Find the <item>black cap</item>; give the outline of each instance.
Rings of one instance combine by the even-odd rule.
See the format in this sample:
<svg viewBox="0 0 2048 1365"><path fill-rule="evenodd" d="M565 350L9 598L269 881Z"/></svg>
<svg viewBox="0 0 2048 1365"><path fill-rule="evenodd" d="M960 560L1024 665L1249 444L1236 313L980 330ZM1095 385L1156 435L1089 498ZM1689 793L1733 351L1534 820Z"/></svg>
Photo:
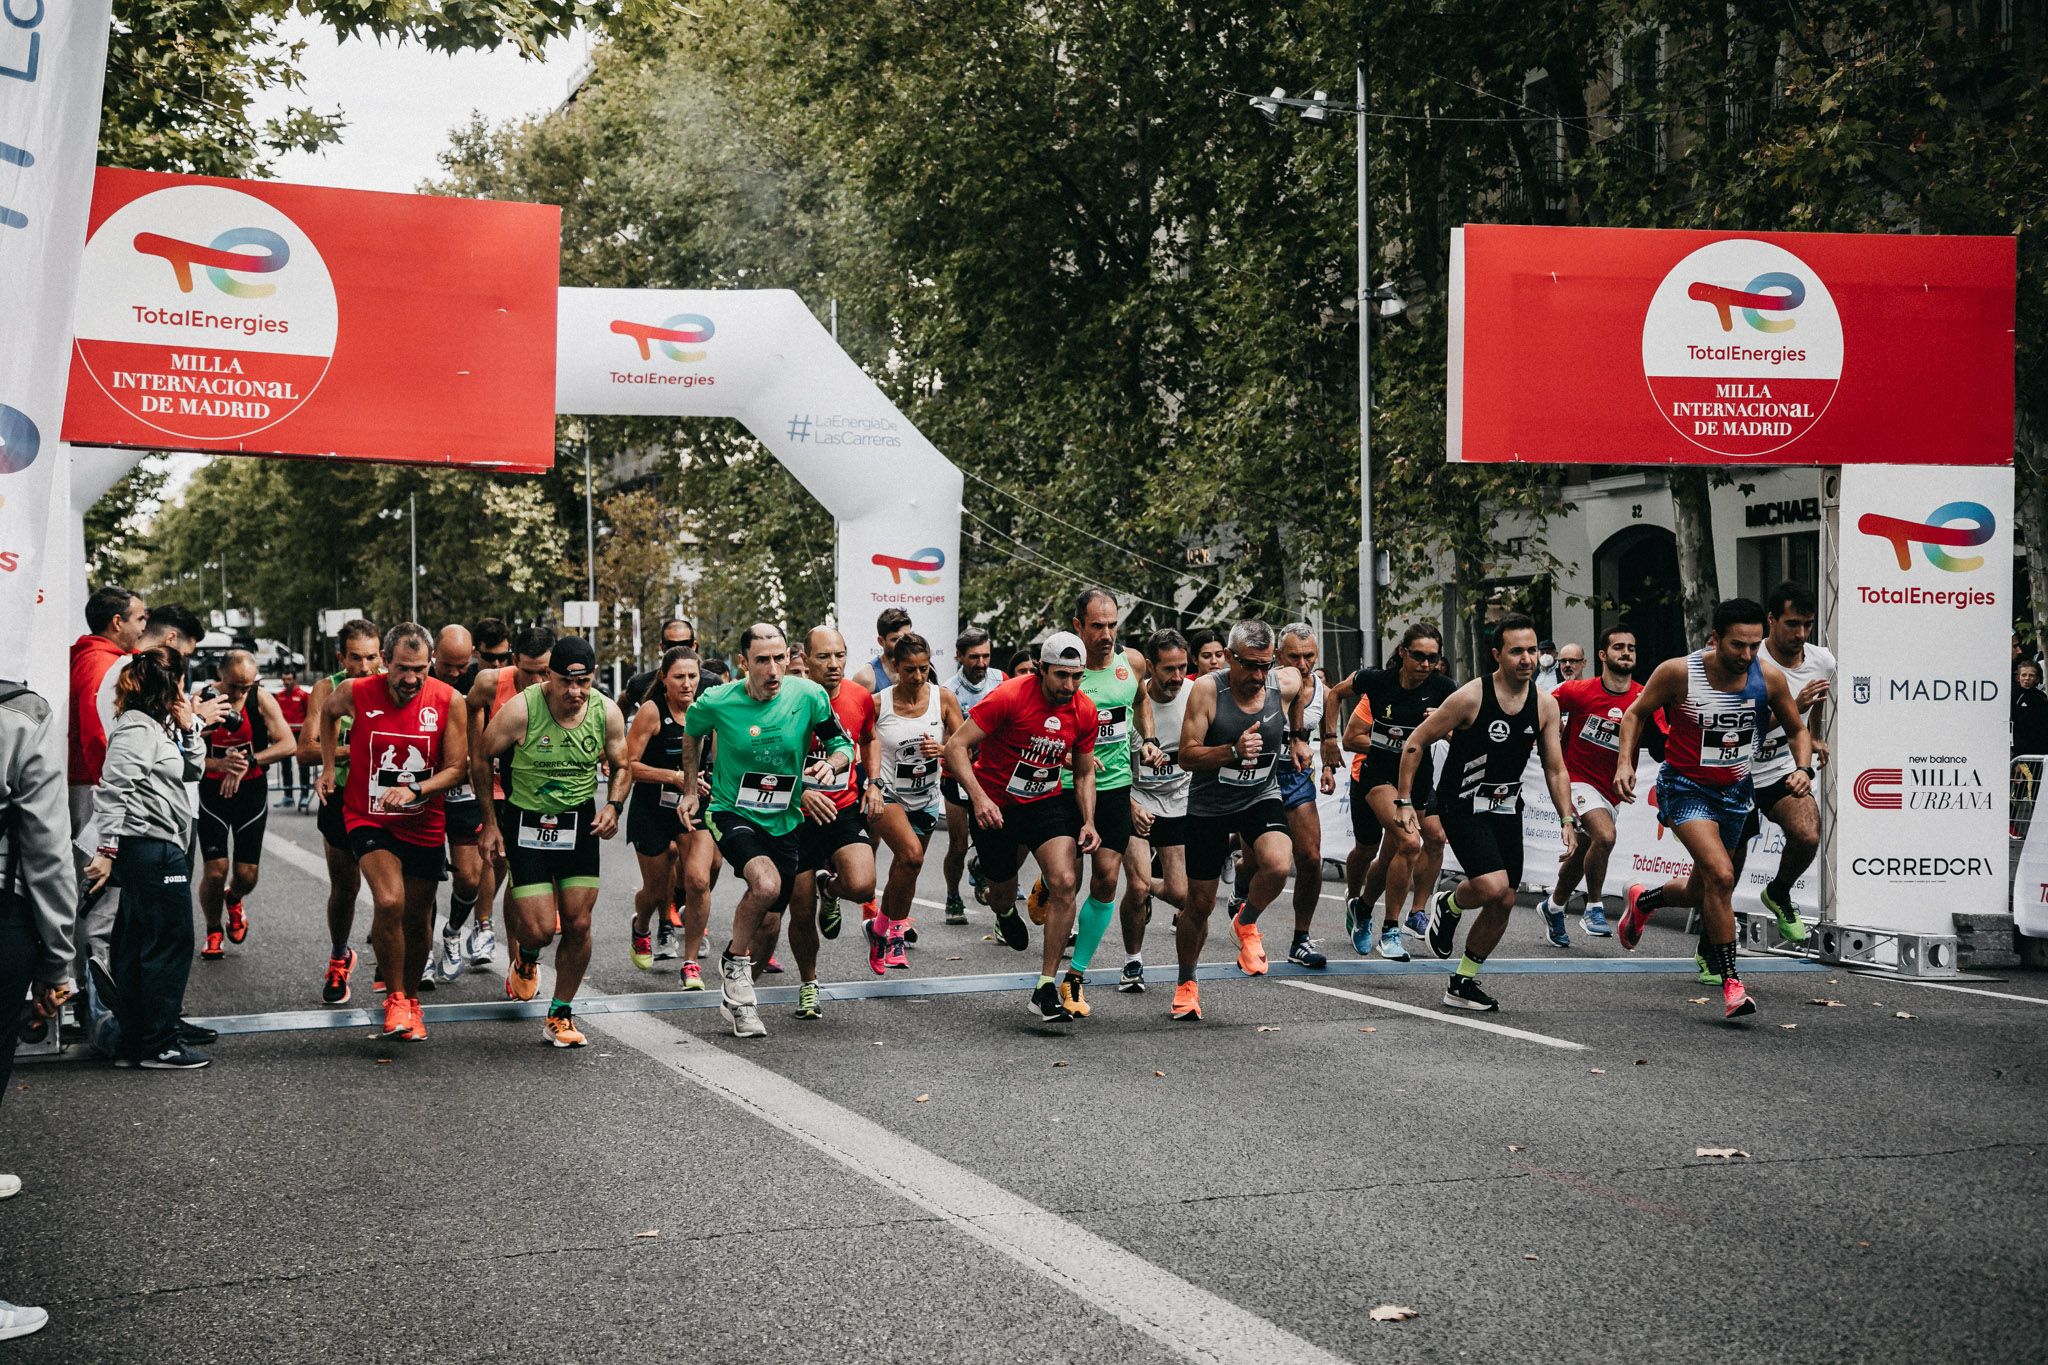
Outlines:
<svg viewBox="0 0 2048 1365"><path fill-rule="evenodd" d="M584 637L571 635L555 640L550 656L549 666L552 671L565 677L579 680L594 676L596 667L596 658L593 646Z"/></svg>

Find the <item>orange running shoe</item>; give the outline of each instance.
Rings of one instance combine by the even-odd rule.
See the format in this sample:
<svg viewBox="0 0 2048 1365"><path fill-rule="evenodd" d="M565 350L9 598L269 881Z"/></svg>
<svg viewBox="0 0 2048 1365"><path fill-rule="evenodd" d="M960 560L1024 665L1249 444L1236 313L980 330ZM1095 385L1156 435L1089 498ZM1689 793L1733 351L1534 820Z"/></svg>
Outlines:
<svg viewBox="0 0 2048 1365"><path fill-rule="evenodd" d="M508 998L520 1001L530 1001L536 996L538 983L538 963L525 963L515 948L509 970L505 979L505 990Z"/></svg>
<svg viewBox="0 0 2048 1365"><path fill-rule="evenodd" d="M1045 887L1042 877L1036 879L1027 897L1027 911L1032 924L1042 926L1046 923L1047 911L1045 900Z"/></svg>
<svg viewBox="0 0 2048 1365"><path fill-rule="evenodd" d="M240 944L246 939L249 926L243 903L238 900L225 907L226 934L229 942Z"/></svg>
<svg viewBox="0 0 2048 1365"><path fill-rule="evenodd" d="M1171 1018L1176 1021L1201 1021L1199 993L1197 984L1192 981L1177 984L1170 1011Z"/></svg>
<svg viewBox="0 0 2048 1365"><path fill-rule="evenodd" d="M545 1022L545 1034L552 1046L559 1048L573 1048L586 1046L586 1036L576 1028L569 1014L550 1014Z"/></svg>
<svg viewBox="0 0 2048 1365"><path fill-rule="evenodd" d="M412 1027L412 1014L407 998L402 993L392 992L387 995L384 1011L382 1037L409 1037Z"/></svg>
<svg viewBox="0 0 2048 1365"><path fill-rule="evenodd" d="M1232 919L1232 925L1240 944L1237 956L1237 964L1246 975L1254 976L1267 974L1268 961L1261 934L1256 924L1244 924Z"/></svg>
<svg viewBox="0 0 2048 1365"><path fill-rule="evenodd" d="M407 1042L424 1042L427 1035L422 1006L418 998L408 998L407 1002L410 1027L405 1036Z"/></svg>
<svg viewBox="0 0 2048 1365"><path fill-rule="evenodd" d="M670 903L664 907L663 913L665 921L671 930L679 930L682 926L682 919L679 907L675 903Z"/></svg>
<svg viewBox="0 0 2048 1365"><path fill-rule="evenodd" d="M205 960L219 960L224 957L223 934L220 930L209 930L206 934L200 956Z"/></svg>

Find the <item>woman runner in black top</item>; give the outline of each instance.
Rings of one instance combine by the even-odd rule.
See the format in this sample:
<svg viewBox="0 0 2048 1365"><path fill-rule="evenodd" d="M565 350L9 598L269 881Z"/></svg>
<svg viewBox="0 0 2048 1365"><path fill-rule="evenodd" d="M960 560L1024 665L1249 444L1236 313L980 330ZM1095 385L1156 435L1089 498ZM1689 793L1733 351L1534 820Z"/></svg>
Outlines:
<svg viewBox="0 0 2048 1365"><path fill-rule="evenodd" d="M1353 851L1347 858L1347 930L1360 957L1369 955L1377 942L1382 957L1396 961L1409 960L1399 923L1421 864L1434 865L1444 839L1442 824L1430 809L1434 788L1433 766L1427 756L1418 767L1412 797L1421 818L1412 830L1395 803L1401 752L1409 734L1452 695L1455 686L1442 675L1443 647L1440 632L1433 623L1417 622L1404 633L1392 668L1362 668L1332 694L1332 706L1339 694L1354 694L1361 699L1344 731L1344 748L1359 755L1352 782ZM1376 936L1370 908L1384 888L1386 899L1382 923ZM1428 893L1426 884L1415 889L1418 901Z"/></svg>
<svg viewBox="0 0 2048 1365"><path fill-rule="evenodd" d="M652 677L646 698L635 708L627 740L627 753L635 780L625 829L640 865L642 882L634 897L631 960L640 970L651 970L656 956L653 936L659 914L665 941L682 919L675 907L681 846L690 836L679 817L682 771L683 719L701 683L700 663L692 647L676 645L667 650ZM701 933L709 913L707 877L705 889Z"/></svg>
<svg viewBox="0 0 2048 1365"><path fill-rule="evenodd" d="M1427 934L1430 950L1440 959L1450 957L1460 916L1468 909L1483 910L1467 938L1465 952L1442 998L1448 1008L1490 1012L1499 1004L1478 986L1478 971L1505 931L1519 888L1522 858L1520 781L1532 748L1540 743L1545 776L1568 856L1575 843L1575 824L1559 735L1559 711L1554 699L1532 685L1539 657L1536 627L1526 616L1510 615L1495 625L1493 652L1497 667L1460 688L1409 736L1403 751L1395 801L1411 830L1418 823L1411 790L1431 743L1448 738L1450 748L1438 786L1436 805L1451 849L1465 873L1465 881L1435 899Z"/></svg>

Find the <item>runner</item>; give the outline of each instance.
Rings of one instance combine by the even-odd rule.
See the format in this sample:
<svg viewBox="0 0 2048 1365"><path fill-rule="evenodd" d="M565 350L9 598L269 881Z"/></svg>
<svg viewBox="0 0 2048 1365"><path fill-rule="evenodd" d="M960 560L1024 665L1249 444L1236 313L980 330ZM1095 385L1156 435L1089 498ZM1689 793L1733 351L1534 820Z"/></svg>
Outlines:
<svg viewBox="0 0 2048 1365"><path fill-rule="evenodd" d="M683 718L696 696L702 673L694 649L679 645L668 648L651 676L651 692L636 708L627 739L627 752L635 780L626 830L640 864L643 882L635 897L631 957L636 968L650 971L656 958L652 935L658 913L665 927L682 874L678 866L684 847L699 837L709 843L709 835L700 829L686 828L681 820ZM708 927L709 885L707 876L700 893L686 896L687 914L681 917L687 944L693 948ZM701 970L692 956L682 969L684 989L702 990Z"/></svg>
<svg viewBox="0 0 2048 1365"><path fill-rule="evenodd" d="M1732 902L1737 850L1745 838L1754 805L1750 768L1763 730L1774 716L1785 733L1796 766L1783 781L1787 795L1803 796L1811 792L1812 743L1784 673L1766 670L1759 659L1766 618L1764 608L1751 599L1731 599L1716 606L1708 645L1700 652L1661 663L1622 719L1614 787L1623 803L1635 798L1637 745L1661 712L1668 735L1655 789L1658 820L1674 831L1693 861L1693 875L1651 889L1631 884L1616 935L1625 949L1634 950L1651 915L1665 904L1701 908L1703 973L1721 976L1725 1019L1752 1014L1756 1006L1736 972L1737 936Z"/></svg>
<svg viewBox="0 0 2048 1365"><path fill-rule="evenodd" d="M681 813L686 820L696 818L701 745L706 736L715 738L718 757L708 808L708 824L723 856L745 885L734 914L732 937L721 954L722 1016L738 1038L766 1036L753 985L757 961L764 963L779 932L798 871L800 822L834 820L838 806L814 786L836 787L848 783L855 752L824 689L811 680L787 678L788 644L779 627L757 622L743 632L740 642L746 677L704 692L686 712ZM811 759L815 739L826 757Z"/></svg>
<svg viewBox="0 0 2048 1365"><path fill-rule="evenodd" d="M380 674L384 665L380 636L374 623L358 617L343 624L336 637L340 670L316 681L309 694L308 709L313 721L301 735L298 757L303 765L322 765L331 760L337 768L318 767L314 781L315 797L319 804L315 823L322 837L330 884L325 914L331 946L320 997L325 1005L343 1005L351 999L350 976L358 956L349 944L361 874L348 834L342 800L333 795L346 790L350 764L352 717L329 718L324 704L343 683Z"/></svg>
<svg viewBox="0 0 2048 1365"><path fill-rule="evenodd" d="M1227 664L1227 652L1221 633L1207 628L1197 628L1188 632L1187 636L1194 661L1192 676L1198 679L1223 670Z"/></svg>
<svg viewBox="0 0 2048 1365"><path fill-rule="evenodd" d="M1560 949L1571 947L1566 925L1569 896L1583 877L1586 889L1580 926L1591 937L1608 937L1612 932L1604 913L1603 892L1608 860L1616 841L1616 795L1612 779L1619 746L1620 721L1643 688L1632 677L1636 659L1636 636L1627 626L1613 626L1601 631L1596 652L1601 667L1598 677L1564 681L1551 693L1558 705L1573 806L1582 836L1560 867L1555 888L1540 904L1549 942ZM1561 653L1560 666L1571 661Z"/></svg>
<svg viewBox="0 0 2048 1365"><path fill-rule="evenodd" d="M510 627L502 618L484 617L476 621L471 631L478 669L504 667L514 662Z"/></svg>
<svg viewBox="0 0 2048 1365"><path fill-rule="evenodd" d="M946 888L945 923L962 926L968 922L960 888L963 872L968 870L972 817L971 807L958 783L942 770L941 783L948 842L942 868ZM957 636L955 654L957 670L942 686L954 697L964 717L972 714L973 708L1007 678L1004 672L990 667L993 649L989 633L971 626ZM977 901L985 897L977 863L973 882Z"/></svg>
<svg viewBox="0 0 2048 1365"><path fill-rule="evenodd" d="M505 799L505 762L501 759L494 762L484 754L484 732L490 718L514 697L547 680L554 633L546 626L534 626L523 631L494 654L506 655L505 662L480 670L468 691L470 790L472 794L488 786L495 801ZM510 912L510 884L503 842L484 839L483 830L488 827L488 815L480 805L477 813L479 864L478 896L474 904L474 918L460 945L469 965L483 967L492 964L498 945L492 922L497 890L504 887L508 917ZM456 913L465 907L451 900L450 929L463 930Z"/></svg>
<svg viewBox="0 0 2048 1365"><path fill-rule="evenodd" d="M1231 921L1238 941L1237 964L1246 975L1265 975L1268 961L1256 920L1285 883L1292 842L1280 794L1278 767L1291 757L1297 766L1306 765L1306 741L1289 743L1308 689L1297 670L1277 665L1273 628L1261 620L1244 620L1234 626L1227 641L1227 668L1191 683L1176 762L1192 772L1188 801L1187 845L1188 903L1176 921L1178 980L1169 1015L1177 1021L1201 1020L1196 972L1233 835L1245 851L1247 895Z"/></svg>
<svg viewBox="0 0 2048 1365"><path fill-rule="evenodd" d="M1738 883L1754 836L1760 829L1759 815L1780 827L1785 841L1774 878L1760 890L1762 905L1775 917L1781 938L1792 944L1805 943L1809 933L1793 899L1793 886L1812 864L1819 849L1818 806L1811 788L1817 767L1828 762L1827 746L1819 739L1821 720L1838 666L1834 654L1809 640L1818 613L1814 591L1793 581L1778 583L1767 606L1767 636L1758 657L1766 673L1782 674L1810 735L1812 757L1806 792L1793 795L1786 782L1798 769L1783 726L1771 725L1764 734L1752 774L1756 797L1747 835L1734 852Z"/></svg>
<svg viewBox="0 0 2048 1365"><path fill-rule="evenodd" d="M1005 671L1010 678L1027 675L1036 676L1040 671L1040 662L1029 649L1016 651L1009 660Z"/></svg>
<svg viewBox="0 0 2048 1365"><path fill-rule="evenodd" d="M306 721L309 691L298 683L296 670L286 669L280 674L280 688L272 695L294 739L293 752L277 762L275 769L280 775L280 799L276 805L281 809L291 808L295 804L303 812L308 806L310 783L306 780L305 765L297 762L296 754Z"/></svg>
<svg viewBox="0 0 2048 1365"><path fill-rule="evenodd" d="M573 1023L572 1006L591 957L591 919L599 885L599 840L614 837L634 777L626 756L626 726L616 706L595 691L596 655L589 641L571 634L552 642L546 680L528 687L496 709L484 731L484 759L507 755L504 802L498 803L477 783L484 816L483 846L488 854L504 853L511 885L509 926L517 948L504 982L508 998L525 1001L535 998L541 951L557 938L554 992L544 1024L544 1036L557 1048L583 1047L588 1039ZM599 763L610 765L609 800L598 806L595 799Z"/></svg>
<svg viewBox="0 0 2048 1365"><path fill-rule="evenodd" d="M1000 932L1008 946L1020 952L1029 947L1029 930L1014 907L1021 854L1033 856L1046 883L1041 969L1027 1009L1043 1022L1063 1022L1073 1018L1054 982L1074 918L1080 855L1092 854L1100 841L1094 825L1094 753L1101 724L1094 704L1080 689L1087 650L1078 635L1055 631L1040 646L1041 675L1010 678L981 701L945 744L945 764L970 798L974 814L973 841ZM1061 785L1060 772L1071 766L1076 779L1071 789Z"/></svg>
<svg viewBox="0 0 2048 1365"><path fill-rule="evenodd" d="M1448 739L1449 749L1435 799L1449 845L1466 877L1458 886L1435 897L1426 939L1436 958L1447 959L1454 948L1459 919L1469 909L1481 910L1441 1001L1449 1009L1496 1012L1499 1003L1479 986L1478 973L1505 931L1519 890L1523 862L1521 780L1533 748L1540 747L1544 772L1568 857L1577 841L1569 781L1562 759L1557 703L1533 685L1539 654L1536 626L1527 616L1510 613L1492 626L1494 669L1459 688L1410 732L1403 746L1395 801L1411 834L1418 829L1415 795L1419 774L1435 741Z"/></svg>
<svg viewBox="0 0 2048 1365"><path fill-rule="evenodd" d="M479 846L482 827L482 809L466 771L463 780L443 794L443 806L449 863L452 876L449 911L431 953L421 988L428 989L457 980L471 964L471 954L466 950L464 929L484 892L488 870ZM445 625L436 637L433 676L452 687L458 697L468 697L483 667L482 651L474 645L472 633L458 624ZM478 624L478 631L502 629L502 622L487 620ZM500 635L494 653L509 655L509 642Z"/></svg>
<svg viewBox="0 0 2048 1365"><path fill-rule="evenodd" d="M1276 659L1284 667L1293 669L1309 684L1310 694L1300 711L1299 726L1292 737L1305 745L1298 751L1308 759L1304 767L1288 761L1279 765L1280 794L1293 848L1294 891L1294 929L1289 952L1289 960L1313 971L1327 967L1327 959L1310 936L1322 889L1322 840L1318 790L1334 791L1337 765L1326 765L1318 782L1313 752L1305 743L1321 729L1328 691L1316 666L1320 647L1311 626L1300 621L1282 626Z"/></svg>
<svg viewBox="0 0 2048 1365"><path fill-rule="evenodd" d="M908 612L899 607L890 607L881 612L877 621L877 651L874 657L854 671L849 680L875 694L893 682L888 660L895 641L912 628L912 620ZM814 677L810 680L822 682L819 678Z"/></svg>
<svg viewBox="0 0 2048 1365"><path fill-rule="evenodd" d="M371 939L381 979L387 982L383 1036L424 1042L427 1032L417 990L427 963L436 888L445 875L443 794L464 781L467 771L465 705L449 684L431 676L432 642L424 627L408 622L391 628L381 644L386 673L342 680L322 702L322 805L341 805L350 846L373 900ZM337 737L346 719L349 750L345 768L338 766ZM335 775L348 774L339 801L333 800Z"/></svg>
<svg viewBox="0 0 2048 1365"><path fill-rule="evenodd" d="M216 961L224 956L223 939L241 945L250 930L244 900L257 886L269 807L266 767L295 752L296 744L277 702L259 687L255 656L235 648L224 655L217 682L200 688L201 699L225 698L230 710L205 728L206 756L199 792L197 835L203 863L199 902L207 925L200 958Z"/></svg>
<svg viewBox="0 0 2048 1365"><path fill-rule="evenodd" d="M1133 755L1132 832L1126 851L1126 891L1119 911L1126 958L1117 987L1121 993L1142 993L1146 986L1142 946L1155 894L1179 912L1185 907L1187 894L1186 843L1187 805L1190 774L1176 763L1188 694L1188 643L1178 632L1169 628L1154 633L1145 644L1146 671L1145 698L1152 726L1151 733L1133 736L1136 745L1152 739L1158 748Z"/></svg>
<svg viewBox="0 0 2048 1365"><path fill-rule="evenodd" d="M1404 907L1429 895L1435 884L1419 875L1430 844L1443 845L1443 823L1432 808L1436 780L1433 757L1425 753L1413 780L1412 809L1420 814L1411 829L1407 809L1396 804L1403 748L1409 735L1454 694L1454 685L1442 676L1443 644L1437 625L1419 620L1402 633L1391 668L1363 667L1334 689L1335 699L1354 694L1359 700L1346 725L1341 745L1353 754L1351 808L1355 848L1347 859L1347 928L1355 953L1364 958L1376 949L1389 961L1409 961L1401 918ZM1386 907L1376 932L1371 909L1383 888Z"/></svg>
<svg viewBox="0 0 2048 1365"><path fill-rule="evenodd" d="M1140 651L1115 644L1120 613L1115 596L1103 587L1087 587L1078 596L1072 624L1088 651L1080 688L1095 706L1099 727L1095 747L1095 825L1100 841L1091 856L1088 894L1076 913L1075 936L1068 969L1059 982L1060 1003L1075 1017L1088 1017L1091 1009L1084 996L1085 978L1097 948L1116 916L1117 888L1133 830L1131 799L1133 758L1156 766L1164 759L1142 684L1146 660ZM1042 876L1028 899L1033 921L1042 924L1043 882ZM1062 788L1073 789L1073 771L1061 774Z"/></svg>
<svg viewBox="0 0 2048 1365"><path fill-rule="evenodd" d="M821 1018L816 987L820 937L836 938L842 925L841 899L870 903L875 895L876 867L868 821L880 813L884 799L878 786L863 790L863 781L878 765L876 694L844 681L847 647L839 632L820 626L809 633L805 646L806 680L823 689L841 730L856 748L857 766L807 785L801 803L808 818L799 824L797 872L790 888L789 942L801 976L797 1018ZM907 968L903 923L881 920L878 908L862 919L871 969L880 976L893 966ZM806 764L814 767L826 757L822 740L815 733ZM771 955L762 962L765 971L778 969ZM907 628L894 633L897 641L910 634Z"/></svg>
<svg viewBox="0 0 2048 1365"><path fill-rule="evenodd" d="M927 845L941 818L940 771L944 742L964 720L958 700L933 681L930 645L914 632L904 632L893 646L889 663L897 682L877 696L875 793L881 795L881 807L871 815L870 825L891 853L890 875L882 893L878 915L869 929L871 947L878 937L892 946L885 965L908 967L900 951Z"/></svg>

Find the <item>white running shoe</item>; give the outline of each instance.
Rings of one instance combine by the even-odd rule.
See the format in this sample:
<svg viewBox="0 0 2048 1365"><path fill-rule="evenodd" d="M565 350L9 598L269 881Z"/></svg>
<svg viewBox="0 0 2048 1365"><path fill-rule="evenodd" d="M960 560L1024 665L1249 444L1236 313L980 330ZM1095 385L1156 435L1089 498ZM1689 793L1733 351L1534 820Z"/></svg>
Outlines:
<svg viewBox="0 0 2048 1365"><path fill-rule="evenodd" d="M10 1198L19 1194L22 1188L22 1183L19 1177L12 1174L0 1173L0 1199Z"/></svg>
<svg viewBox="0 0 2048 1365"><path fill-rule="evenodd" d="M722 997L720 1008L721 1017L729 1024L735 1037L761 1037L767 1035L765 1023L760 1017L752 976L751 957L741 956L721 959L721 975Z"/></svg>
<svg viewBox="0 0 2048 1365"><path fill-rule="evenodd" d="M499 944L489 921L473 920L465 934L462 949L470 964L478 966L488 966L492 961Z"/></svg>
<svg viewBox="0 0 2048 1365"><path fill-rule="evenodd" d="M469 963L463 945L463 934L459 931L444 931L438 938L438 946L432 954L429 963L429 972L442 984L452 983L463 975Z"/></svg>
<svg viewBox="0 0 2048 1365"><path fill-rule="evenodd" d="M44 1327L49 1320L47 1312L42 1308L30 1306L18 1306L0 1300L0 1340L6 1340L30 1335Z"/></svg>

